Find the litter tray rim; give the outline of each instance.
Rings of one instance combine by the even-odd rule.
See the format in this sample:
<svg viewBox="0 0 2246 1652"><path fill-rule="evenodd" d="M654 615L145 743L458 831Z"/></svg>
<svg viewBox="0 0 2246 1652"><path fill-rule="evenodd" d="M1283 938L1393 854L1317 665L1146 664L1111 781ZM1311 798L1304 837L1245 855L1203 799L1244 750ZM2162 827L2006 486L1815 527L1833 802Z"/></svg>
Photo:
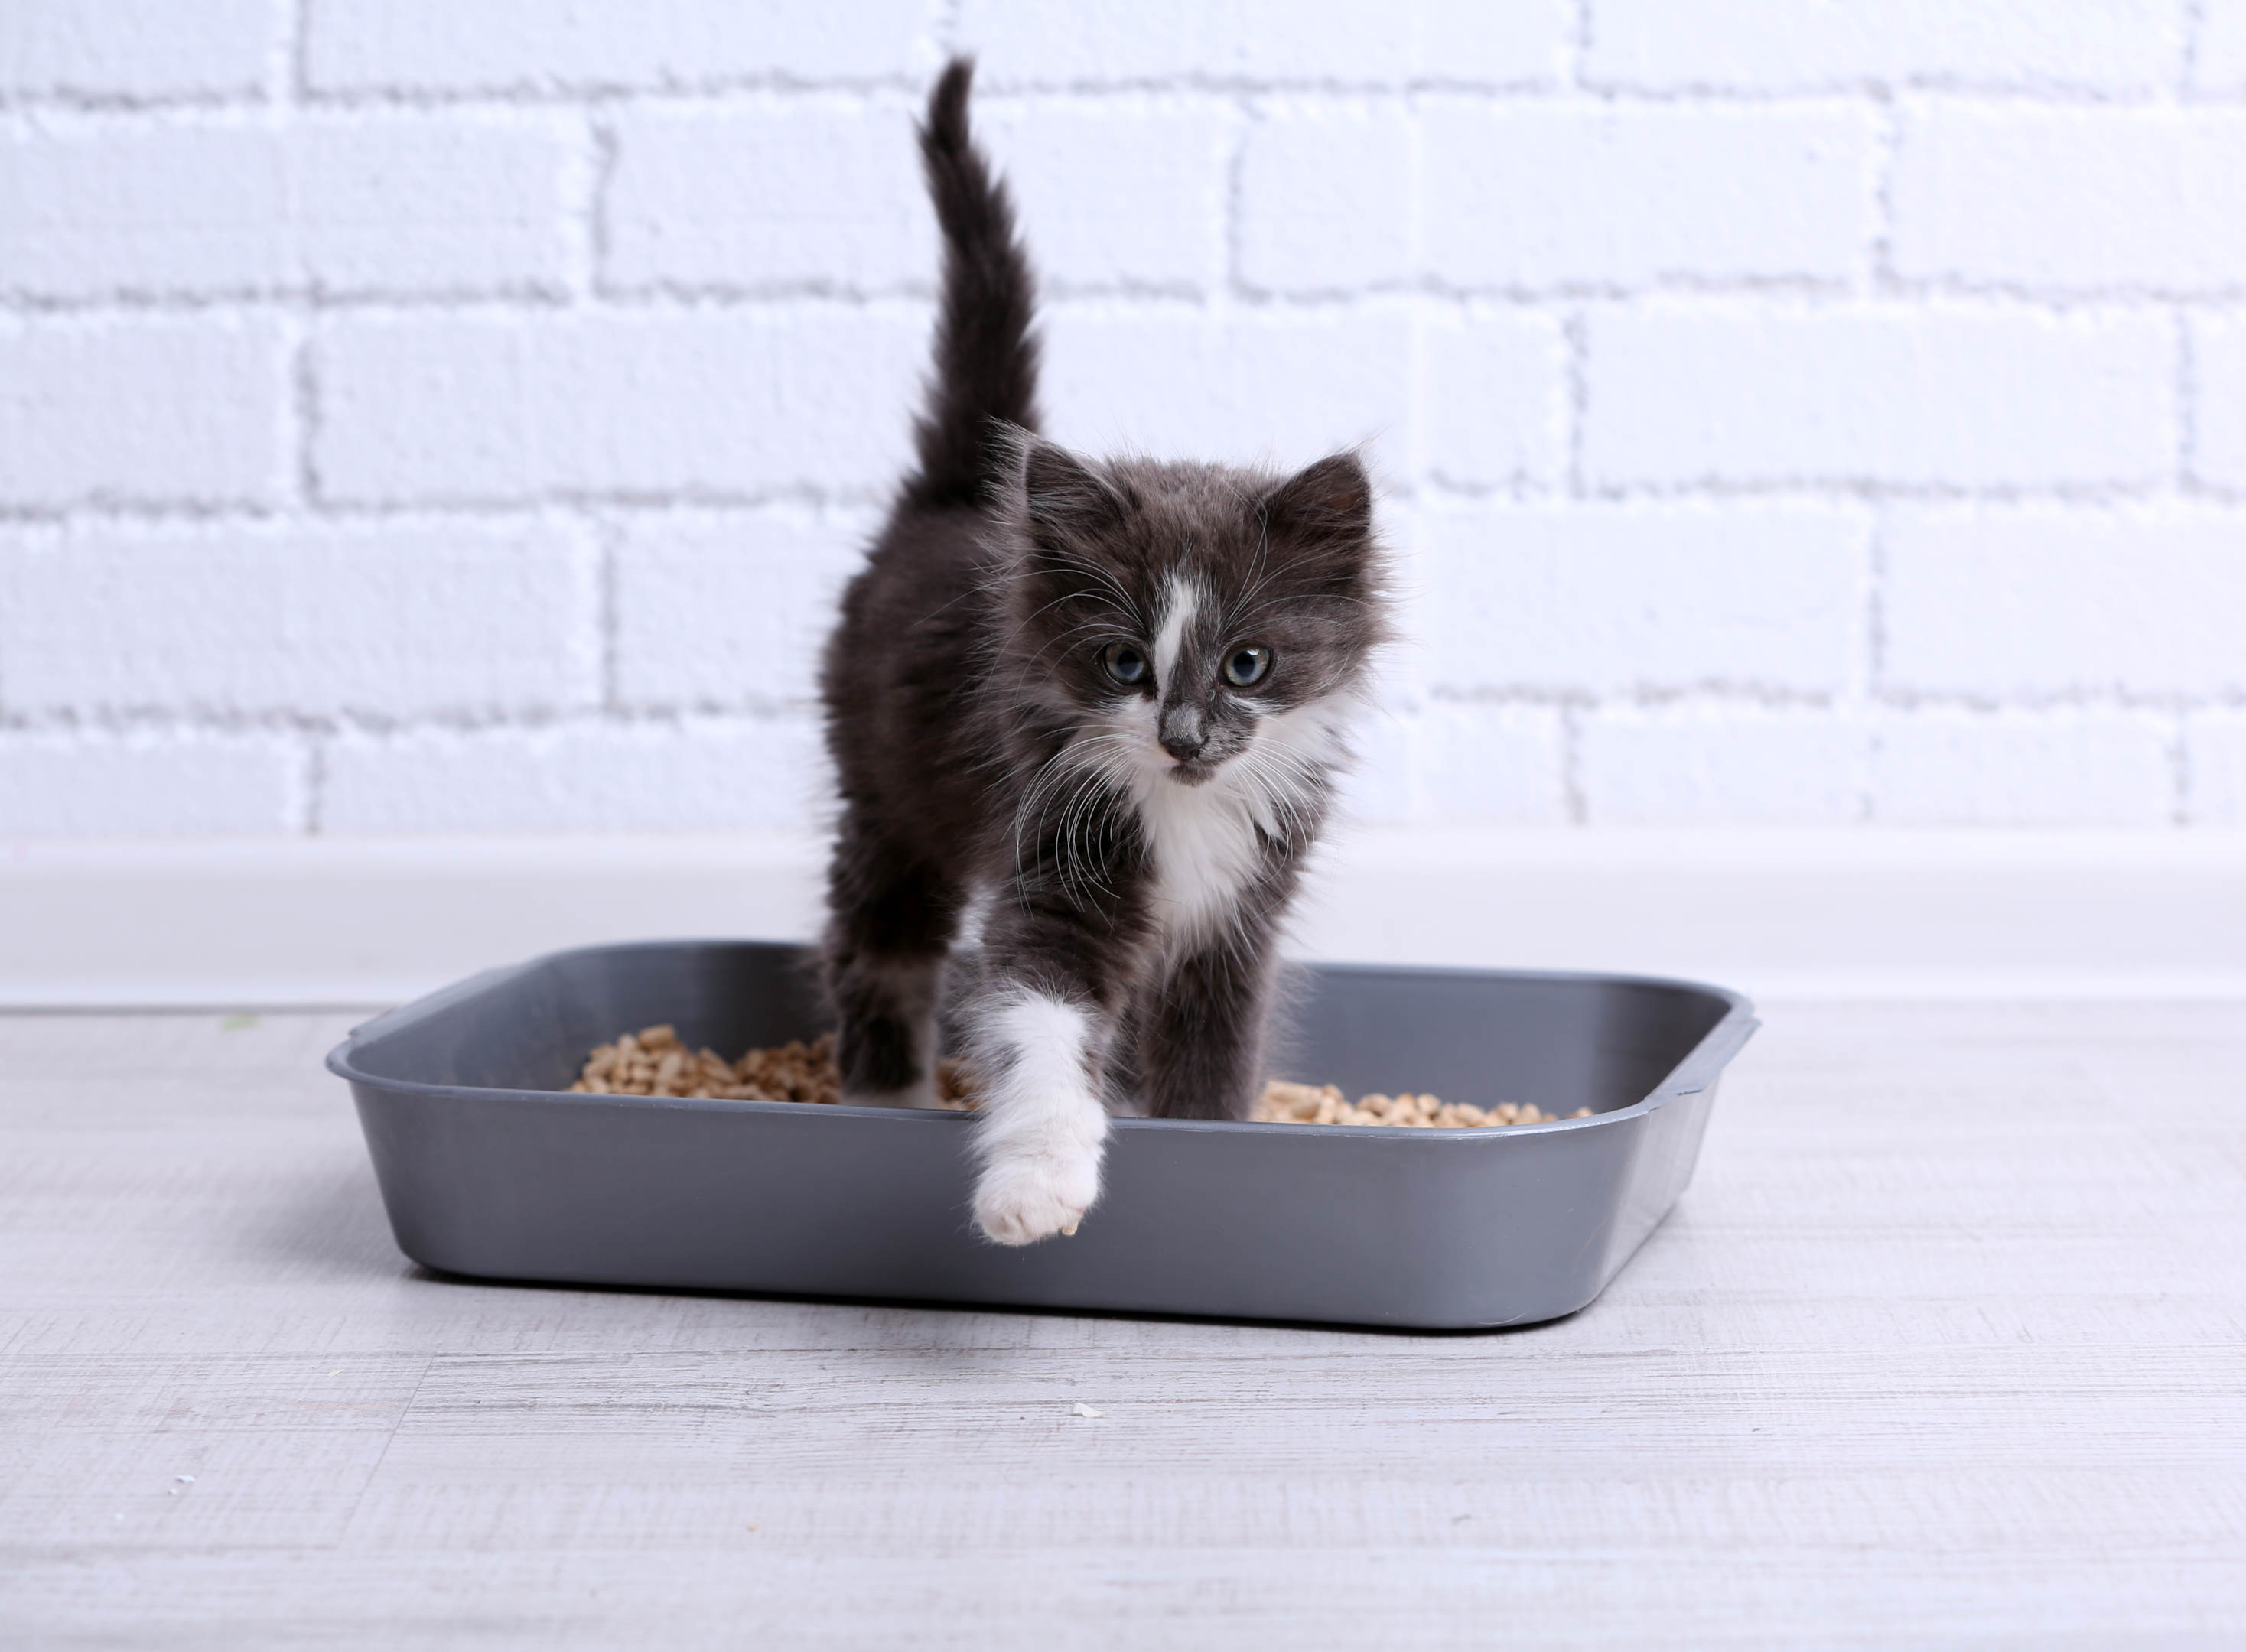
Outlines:
<svg viewBox="0 0 2246 1652"><path fill-rule="evenodd" d="M1721 985L1679 977L1581 970L1543 970L1321 961L1290 961L1293 967L1361 975L1629 986L1684 990L1720 1000L1725 1012L1644 1098L1593 1115L1506 1126L1407 1129L1297 1122L1111 1117L1109 1129L1330 1138L1439 1151L1459 1138L1498 1140L1629 1122L1649 1115L1673 1098L1712 1087L1761 1023L1746 996ZM909 1121L926 1126L940 1121L977 1122L974 1113L940 1108L888 1108L714 1098L639 1096L430 1083L370 1073L352 1064L357 1046L453 1007L542 967L586 955L694 948L779 947L802 949L805 943L752 939L691 937L595 944L556 949L516 963L483 970L385 1011L351 1028L323 1059L326 1070L351 1084L425 1097L664 1111L699 1111L788 1117L841 1117Z"/></svg>

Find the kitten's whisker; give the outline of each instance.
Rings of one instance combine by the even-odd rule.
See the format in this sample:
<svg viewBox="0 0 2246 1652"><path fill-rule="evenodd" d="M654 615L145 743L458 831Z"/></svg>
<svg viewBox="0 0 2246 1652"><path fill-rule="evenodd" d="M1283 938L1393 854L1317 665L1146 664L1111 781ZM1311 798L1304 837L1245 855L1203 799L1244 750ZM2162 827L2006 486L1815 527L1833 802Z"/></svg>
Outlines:
<svg viewBox="0 0 2246 1652"><path fill-rule="evenodd" d="M1113 801L1103 794L1116 789L1129 741L1113 732L1087 733L1078 731L1038 771L1016 814L1016 863L1021 867L1024 826L1032 813L1051 820L1056 812L1045 808L1045 799L1061 784L1073 778L1077 785L1058 808L1053 839L1053 872L1065 895L1079 905L1086 888L1096 888L1113 898L1113 891L1093 867L1083 839L1101 805Z"/></svg>
<svg viewBox="0 0 2246 1652"><path fill-rule="evenodd" d="M1070 565L1091 575L1094 580L1112 591L1136 623L1143 628L1146 622L1145 616L1135 598L1110 569L1084 559L1072 559Z"/></svg>
<svg viewBox="0 0 2246 1652"><path fill-rule="evenodd" d="M1227 610L1226 619L1228 629L1234 626L1234 616L1249 605L1276 574L1277 570L1269 565L1269 537L1268 522L1258 518L1258 540L1247 588Z"/></svg>
<svg viewBox="0 0 2246 1652"><path fill-rule="evenodd" d="M1111 571L1093 561L1064 553L1057 553L1062 568L1083 576L1112 592L1117 603L1130 617L1134 624L1143 629L1146 623L1145 616L1135 598ZM1024 581L1036 575L1018 568L1009 571L1007 577ZM1055 602L1080 598L1084 594L1080 592L1067 592L1055 599Z"/></svg>

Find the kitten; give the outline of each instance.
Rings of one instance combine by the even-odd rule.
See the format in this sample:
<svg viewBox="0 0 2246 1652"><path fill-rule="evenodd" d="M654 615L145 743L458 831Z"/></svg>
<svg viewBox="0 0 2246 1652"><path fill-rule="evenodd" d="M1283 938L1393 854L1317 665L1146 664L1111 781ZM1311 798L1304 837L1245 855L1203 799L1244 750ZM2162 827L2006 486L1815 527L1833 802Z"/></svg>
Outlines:
<svg viewBox="0 0 2246 1652"><path fill-rule="evenodd" d="M1346 720L1365 691L1369 651L1388 635L1369 479L1353 453L1330 457L1289 478L1208 464L1085 460L1036 436L1033 288L1007 195L968 133L970 63L955 59L937 83L919 139L945 247L934 378L916 432L918 463L843 602L823 660L821 690L843 806L831 864L824 969L837 1016L845 1102L902 1107L934 1104L934 1016L946 956L970 901L986 896L980 973L967 999L967 1054L983 1085L972 1214L983 1235L1010 1246L1072 1232L1097 1197L1109 1112L1168 1118L1243 1118L1258 1084L1277 928L1329 807Z"/></svg>

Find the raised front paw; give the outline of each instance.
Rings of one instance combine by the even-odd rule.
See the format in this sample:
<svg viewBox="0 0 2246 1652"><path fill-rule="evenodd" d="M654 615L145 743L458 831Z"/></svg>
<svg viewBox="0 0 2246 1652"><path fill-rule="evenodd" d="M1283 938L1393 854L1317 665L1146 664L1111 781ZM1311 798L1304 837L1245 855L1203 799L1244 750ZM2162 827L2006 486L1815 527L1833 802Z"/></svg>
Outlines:
<svg viewBox="0 0 2246 1652"><path fill-rule="evenodd" d="M972 1204L977 1227L990 1240L1009 1246L1027 1245L1057 1234L1071 1234L1099 1194L1099 1159L1096 1152L1090 1154L1042 1154L1033 1157L1002 1159L987 1165L977 1181Z"/></svg>

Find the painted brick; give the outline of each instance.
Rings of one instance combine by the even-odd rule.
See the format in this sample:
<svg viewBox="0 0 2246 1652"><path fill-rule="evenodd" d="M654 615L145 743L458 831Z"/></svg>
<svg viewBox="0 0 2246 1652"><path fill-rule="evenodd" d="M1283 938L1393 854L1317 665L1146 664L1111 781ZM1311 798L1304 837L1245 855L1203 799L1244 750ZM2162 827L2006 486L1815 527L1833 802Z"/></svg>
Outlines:
<svg viewBox="0 0 2246 1652"><path fill-rule="evenodd" d="M373 318L337 323L319 339L320 417L316 456L323 492L342 500L509 500L555 494L738 494L790 488L885 489L907 459L909 398L916 396L927 345L927 319L918 306L892 311L816 305L680 313Z"/></svg>
<svg viewBox="0 0 2246 1652"><path fill-rule="evenodd" d="M1588 821L1591 826L1847 825L1861 818L1868 739L1861 721L1848 713L1787 710L1705 704L1657 708L1609 707L1585 715L1579 738L1577 776Z"/></svg>
<svg viewBox="0 0 2246 1652"><path fill-rule="evenodd" d="M79 128L22 134L0 146L0 212L16 228L0 245L0 288L42 297L226 293L277 289L402 292L562 286L568 252L562 185L571 159L568 138L548 123L525 126L473 119L385 119L347 123L319 119L287 129L180 121L156 129Z"/></svg>
<svg viewBox="0 0 2246 1652"><path fill-rule="evenodd" d="M1238 116L1227 104L1209 98L1121 94L1092 100L1040 98L978 101L976 116L979 130L1013 192L1038 281L1051 293L1085 289L1137 289L1201 294L1219 289L1225 276L1225 203L1228 168Z"/></svg>
<svg viewBox="0 0 2246 1652"><path fill-rule="evenodd" d="M1979 510L1905 513L1890 526L1882 601L1887 683L1900 690L1992 697L2091 691L2209 696L2238 693L2246 684L2246 515L2175 508L2113 512Z"/></svg>
<svg viewBox="0 0 2246 1652"><path fill-rule="evenodd" d="M1054 307L1046 312L1045 399L1054 438L1097 453L1133 447L1160 457L1269 463L1290 470L1330 452L1403 428L1410 410L1411 323L1405 312L1366 307L1219 316L1182 309L1079 304Z"/></svg>
<svg viewBox="0 0 2246 1652"><path fill-rule="evenodd" d="M1895 262L1904 276L2015 283L2032 287L2094 287L2131 284L2172 289L2235 287L2246 278L2246 110L2042 110L1945 101L1915 107L1906 120L1893 181Z"/></svg>
<svg viewBox="0 0 2246 1652"><path fill-rule="evenodd" d="M664 282L689 287L837 286L856 290L935 287L939 255L912 130L916 112L898 102L793 98L719 112L649 108L627 112L615 124L619 159L608 196L609 279L626 288ZM1056 99L978 101L977 127L1015 194L1039 281L1055 289L1133 287L1203 291L1223 279L1222 195L1233 116L1211 99L1124 98L1090 104Z"/></svg>
<svg viewBox="0 0 2246 1652"><path fill-rule="evenodd" d="M382 89L548 92L559 89L704 86L745 79L881 78L932 69L934 0L858 0L842 7L809 0L759 0L753 4L713 3L711 0L582 0L568 5L524 5L518 0L388 0L378 6L351 0L311 0L307 17L306 56L310 83L321 92Z"/></svg>
<svg viewBox="0 0 2246 1652"><path fill-rule="evenodd" d="M2193 62L2193 85L2206 92L2236 95L2246 91L2246 0L2202 0L2198 8L2202 20Z"/></svg>
<svg viewBox="0 0 2246 1652"><path fill-rule="evenodd" d="M10 0L0 10L0 92L107 99L242 97L257 92L263 81L277 16L270 0L199 0L190 8L172 0Z"/></svg>
<svg viewBox="0 0 2246 1652"><path fill-rule="evenodd" d="M183 731L117 733L75 731L63 732L0 732L0 836L175 836L274 833L301 830L303 752L283 737L230 735Z"/></svg>
<svg viewBox="0 0 2246 1652"><path fill-rule="evenodd" d="M1416 818L1446 826L1550 826L1566 824L1569 817L1564 779L1564 733L1558 712L1550 707L1438 701L1428 702L1412 722L1418 773Z"/></svg>
<svg viewBox="0 0 2246 1652"><path fill-rule="evenodd" d="M0 0L0 515L76 514L0 530L0 832L801 828L822 806L810 678L834 593L909 452L936 262L909 126L944 39L983 54L977 123L1013 185L1046 297L1046 403L1063 440L1289 466L1371 438L1412 643L1388 664L1349 808L1388 825L1796 823L2246 824L2246 672L2223 647L2246 621L2246 312L2215 309L2246 287L2246 0L2079 0L2059 26L2032 0L1907 0L1854 9L1783 0L1412 0L1393 8L880 0L851 8L696 0L413 0L346 7L332 0ZM1872 130L1895 127L1888 251L1906 287L1870 300ZM372 512L306 513L296 500L294 341L303 331L316 499ZM1862 487L2045 497L1887 506L1875 603ZM304 19L309 99L285 95L291 13ZM1583 316L1581 429L1562 321ZM589 228L595 132L616 139ZM1888 700L1863 707L1875 625ZM1591 93L1569 90L1579 25Z"/></svg>
<svg viewBox="0 0 2246 1652"><path fill-rule="evenodd" d="M1427 576L1430 564L1422 543L1426 503L1376 493L1374 527L1387 557L1392 641L1375 651L1370 663L1371 702L1391 717L1414 717L1443 677L1429 640L1440 633L1439 602L1443 595Z"/></svg>
<svg viewBox="0 0 2246 1652"><path fill-rule="evenodd" d="M1272 290L1331 291L1407 278L1416 269L1413 179L1420 145L1415 121L1392 100L1301 99L1274 103L1248 136L1240 169L1239 269L1248 283Z"/></svg>
<svg viewBox="0 0 2246 1652"><path fill-rule="evenodd" d="M1602 695L1725 685L1814 694L1841 693L1858 682L1866 654L1865 613L1870 527L1861 513L1821 506L1501 506L1422 516L1423 574L1434 593L1431 671L1444 686Z"/></svg>
<svg viewBox="0 0 2246 1652"><path fill-rule="evenodd" d="M1414 474L1459 488L1485 488L1519 485L1556 486L1566 472L1568 436L1567 346L1558 319L1535 311L1476 304L1423 314L1415 319L1413 343L1418 403L1410 426L1415 442Z"/></svg>
<svg viewBox="0 0 2246 1652"><path fill-rule="evenodd" d="M1875 129L1870 111L1857 106L1512 105L1446 99L1433 101L1425 112L1421 266L1440 282L1463 288L1635 285L1670 277L1850 280L1867 271L1876 221L1874 186Z"/></svg>
<svg viewBox="0 0 2246 1652"><path fill-rule="evenodd" d="M834 618L841 587L861 564L862 547L879 524L870 514L817 515L801 511L766 511L750 513L668 513L628 524L613 554L616 692L630 705L665 709L770 709L815 697L818 650Z"/></svg>
<svg viewBox="0 0 2246 1652"><path fill-rule="evenodd" d="M1602 484L1863 482L1968 487L2154 483L2174 466L2173 335L2164 316L2124 311L2056 316L1992 308L1862 305L1792 310L1664 301L1592 316L1589 329L1587 469Z"/></svg>
<svg viewBox="0 0 2246 1652"><path fill-rule="evenodd" d="M2195 713L2185 720L2186 818L2195 825L2246 827L2246 717L2235 710Z"/></svg>
<svg viewBox="0 0 2246 1652"><path fill-rule="evenodd" d="M145 294L274 286L287 279L285 145L271 129L170 123L160 129L75 128L17 131L0 142L0 207L12 231L0 244L0 286L19 295L84 296L114 291Z"/></svg>
<svg viewBox="0 0 2246 1652"><path fill-rule="evenodd" d="M2237 493L2246 493L2246 316L2196 317L2192 323L2193 366L2195 387L2191 472L2197 479Z"/></svg>
<svg viewBox="0 0 2246 1652"><path fill-rule="evenodd" d="M144 503L262 503L281 493L286 472L282 431L288 384L280 331L271 321L216 316L113 316L86 323L0 323L0 504L51 507L92 500Z"/></svg>
<svg viewBox="0 0 2246 1652"><path fill-rule="evenodd" d="M2167 721L2150 714L2096 710L1981 713L1934 709L1889 714L1881 720L1873 761L1873 819L1895 825L2160 826L2173 819L2175 793Z"/></svg>
<svg viewBox="0 0 2246 1652"><path fill-rule="evenodd" d="M1566 0L1398 0L1391 5L1323 8L1313 22L1287 0L1101 0L1059 8L1031 0L963 0L954 34L962 49L978 53L993 84L1128 84L1181 75L1232 82L1380 84L1425 82L1550 85L1562 70L1573 19Z"/></svg>
<svg viewBox="0 0 2246 1652"><path fill-rule="evenodd" d="M1389 827L1415 825L1420 812L1419 778L1417 749L1419 719L1414 710L1385 697L1358 714L1351 724L1351 760L1336 777L1334 810L1328 837L1342 835L1359 827Z"/></svg>
<svg viewBox="0 0 2246 1652"><path fill-rule="evenodd" d="M596 723L461 732L425 730L385 738L337 738L327 751L321 818L323 829L337 832L787 831L809 829L829 787L816 723L807 717L619 725Z"/></svg>
<svg viewBox="0 0 2246 1652"><path fill-rule="evenodd" d="M185 712L412 715L449 712L537 711L591 703L600 689L596 561L576 527L543 524L391 522L336 527L228 524L165 529L88 525L0 549L0 656L10 707L77 712L154 709Z"/></svg>
<svg viewBox="0 0 2246 1652"><path fill-rule="evenodd" d="M614 124L618 158L606 195L607 279L625 287L667 283L689 287L841 286L861 290L934 285L937 264L933 221L923 194L911 116L900 103L824 98L770 101L723 111L648 107L624 112Z"/></svg>
<svg viewBox="0 0 2246 1652"><path fill-rule="evenodd" d="M2061 21L2037 0L1882 0L1878 5L1806 4L1800 0L1592 0L1585 75L1596 83L1660 90L1692 88L1787 89L1866 83L1962 82L2021 88L2062 86L2149 92L2171 84L2183 56L2183 8L2158 0L2070 0Z"/></svg>

